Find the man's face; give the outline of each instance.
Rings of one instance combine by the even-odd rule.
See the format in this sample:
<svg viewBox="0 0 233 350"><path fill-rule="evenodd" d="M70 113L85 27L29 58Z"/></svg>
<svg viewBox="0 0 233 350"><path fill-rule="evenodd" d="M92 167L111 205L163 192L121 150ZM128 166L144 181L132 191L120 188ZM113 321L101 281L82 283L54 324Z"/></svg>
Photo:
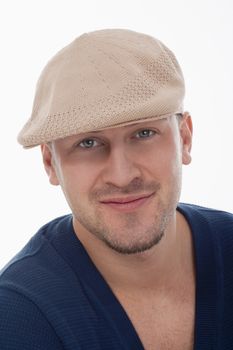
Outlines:
<svg viewBox="0 0 233 350"><path fill-rule="evenodd" d="M180 196L182 163L187 165L190 160L192 126L190 116L185 116L180 122L173 116L162 120L142 122L131 125L71 136L54 142L50 146L42 144L42 150L45 167L52 184L61 186L73 213L75 231L79 234L93 235L105 242L108 246L121 253L130 254L147 250L159 242L168 226L175 217L176 207Z"/></svg>

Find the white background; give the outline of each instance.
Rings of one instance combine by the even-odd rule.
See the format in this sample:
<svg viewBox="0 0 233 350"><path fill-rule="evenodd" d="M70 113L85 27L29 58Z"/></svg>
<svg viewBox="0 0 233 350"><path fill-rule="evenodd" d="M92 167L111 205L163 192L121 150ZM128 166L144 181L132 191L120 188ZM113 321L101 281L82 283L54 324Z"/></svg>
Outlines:
<svg viewBox="0 0 233 350"><path fill-rule="evenodd" d="M0 179L1 189L0 267L4 265L29 239L41 225L53 218L69 211L59 187L53 187L49 184L42 165L39 148L24 151L16 141L17 134L30 115L36 82L41 70L50 58L59 50L84 32L106 28L126 28L146 33L158 38L174 51L182 67L186 81L186 91L185 107L192 114L194 126L193 161L191 165L184 168L184 175L182 201L196 203L233 212L233 188L232 184L233 174L232 156L233 146L233 6L231 0L198 0L194 1L184 0L131 0L119 0L77 1L68 0L12 1L8 0L0 2L0 96L1 105L0 128Z"/></svg>

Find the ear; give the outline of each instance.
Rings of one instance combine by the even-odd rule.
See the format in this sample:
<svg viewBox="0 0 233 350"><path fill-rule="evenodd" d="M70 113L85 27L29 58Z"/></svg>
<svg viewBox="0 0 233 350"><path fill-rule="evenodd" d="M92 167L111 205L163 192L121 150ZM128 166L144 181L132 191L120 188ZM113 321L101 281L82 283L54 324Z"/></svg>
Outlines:
<svg viewBox="0 0 233 350"><path fill-rule="evenodd" d="M51 147L53 147L46 144L42 144L41 146L41 150L42 154L43 162L46 172L49 178L49 180L51 184L56 186L60 184L59 180L57 176L55 165L54 155L52 150Z"/></svg>
<svg viewBox="0 0 233 350"><path fill-rule="evenodd" d="M180 123L180 134L181 138L182 156L182 162L185 166L186 165L190 164L192 158L191 158L192 138L193 130L192 121L191 117L188 112L183 113L183 117Z"/></svg>

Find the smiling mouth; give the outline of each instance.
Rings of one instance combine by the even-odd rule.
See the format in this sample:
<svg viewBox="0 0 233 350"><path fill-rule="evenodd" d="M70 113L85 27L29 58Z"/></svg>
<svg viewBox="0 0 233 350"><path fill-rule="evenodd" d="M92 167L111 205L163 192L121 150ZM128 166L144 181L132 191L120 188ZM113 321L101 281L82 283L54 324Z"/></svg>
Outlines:
<svg viewBox="0 0 233 350"><path fill-rule="evenodd" d="M154 196L155 192L145 195L136 196L132 196L117 198L112 198L107 200L101 201L99 202L102 204L107 206L108 207L121 211L131 211L136 209L148 203L153 196Z"/></svg>

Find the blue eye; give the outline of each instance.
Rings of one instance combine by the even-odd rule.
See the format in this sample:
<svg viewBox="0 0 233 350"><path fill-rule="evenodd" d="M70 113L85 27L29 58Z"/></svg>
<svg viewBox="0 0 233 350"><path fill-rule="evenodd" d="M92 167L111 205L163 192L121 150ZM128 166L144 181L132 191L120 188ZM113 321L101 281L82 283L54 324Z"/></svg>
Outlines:
<svg viewBox="0 0 233 350"><path fill-rule="evenodd" d="M136 137L139 138L148 138L154 135L155 133L155 131L148 129L144 129L142 130L138 132L137 131Z"/></svg>
<svg viewBox="0 0 233 350"><path fill-rule="evenodd" d="M85 139L79 143L78 146L80 146L82 148L93 148L99 145L99 144L96 140L92 139Z"/></svg>

